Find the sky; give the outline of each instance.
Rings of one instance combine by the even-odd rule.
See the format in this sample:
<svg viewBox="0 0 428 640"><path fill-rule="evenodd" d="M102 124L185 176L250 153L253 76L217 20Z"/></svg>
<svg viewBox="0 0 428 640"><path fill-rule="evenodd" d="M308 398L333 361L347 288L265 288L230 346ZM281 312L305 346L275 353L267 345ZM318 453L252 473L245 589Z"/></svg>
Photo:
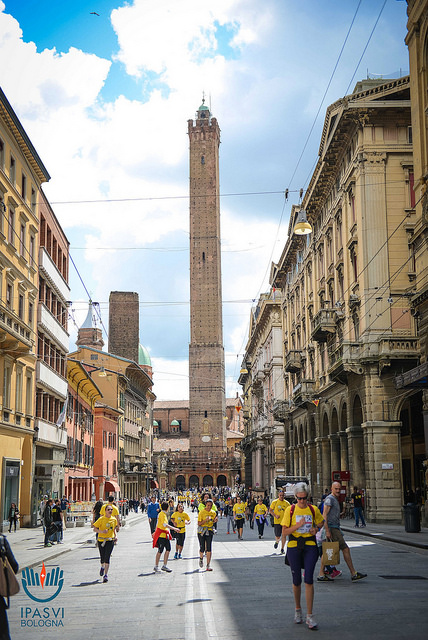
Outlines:
<svg viewBox="0 0 428 640"><path fill-rule="evenodd" d="M326 107L352 91L357 81L367 77L397 78L408 73L408 52L405 44L407 3L399 0L133 0L0 0L0 84L52 178L43 188L69 240L72 262L70 266L70 350L74 350L77 328L86 318L89 297L98 303L103 326L108 333L108 298L111 290L136 291L140 298L140 340L152 357L155 393L159 400L188 399L189 289L188 141L187 120L193 118L204 96L221 129L220 165L223 319L227 397L241 391L237 381L248 335L250 313L261 292L268 291L271 262L278 259L286 240L291 206L299 203L299 190L307 187L316 161Z"/></svg>

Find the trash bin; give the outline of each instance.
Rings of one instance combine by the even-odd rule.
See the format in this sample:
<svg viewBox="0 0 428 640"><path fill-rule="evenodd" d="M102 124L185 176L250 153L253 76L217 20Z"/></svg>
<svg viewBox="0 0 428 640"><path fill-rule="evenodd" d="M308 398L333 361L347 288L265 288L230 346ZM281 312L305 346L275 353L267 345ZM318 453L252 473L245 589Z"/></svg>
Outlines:
<svg viewBox="0 0 428 640"><path fill-rule="evenodd" d="M403 506L405 531L408 532L420 532L420 518L419 507L417 504L413 504L409 503L409 504Z"/></svg>

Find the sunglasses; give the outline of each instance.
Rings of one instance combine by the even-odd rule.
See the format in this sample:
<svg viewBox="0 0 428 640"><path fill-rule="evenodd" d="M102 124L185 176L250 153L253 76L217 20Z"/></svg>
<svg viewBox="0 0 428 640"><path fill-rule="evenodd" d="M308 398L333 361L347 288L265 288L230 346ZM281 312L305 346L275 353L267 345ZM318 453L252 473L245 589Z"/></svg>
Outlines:
<svg viewBox="0 0 428 640"><path fill-rule="evenodd" d="M307 496L303 497L297 497L295 498L299 501L303 500L307 500Z"/></svg>

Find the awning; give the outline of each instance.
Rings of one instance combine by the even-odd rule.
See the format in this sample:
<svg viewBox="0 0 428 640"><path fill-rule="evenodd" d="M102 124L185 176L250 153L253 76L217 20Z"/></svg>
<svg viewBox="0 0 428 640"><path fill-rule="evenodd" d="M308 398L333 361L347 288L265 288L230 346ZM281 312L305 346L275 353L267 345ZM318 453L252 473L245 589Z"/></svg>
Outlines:
<svg viewBox="0 0 428 640"><path fill-rule="evenodd" d="M120 493L120 488L118 484L114 481L110 480L105 482L105 486L104 487L105 491L113 492L116 493Z"/></svg>
<svg viewBox="0 0 428 640"><path fill-rule="evenodd" d="M150 486L152 489L155 488L159 488L159 485L157 481L152 479L150 482Z"/></svg>

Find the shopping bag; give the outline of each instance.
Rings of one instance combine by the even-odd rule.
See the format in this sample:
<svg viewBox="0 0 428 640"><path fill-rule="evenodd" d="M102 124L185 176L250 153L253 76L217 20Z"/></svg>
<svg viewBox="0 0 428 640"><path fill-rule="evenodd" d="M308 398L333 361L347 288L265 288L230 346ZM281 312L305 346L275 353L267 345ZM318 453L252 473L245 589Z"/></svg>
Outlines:
<svg viewBox="0 0 428 640"><path fill-rule="evenodd" d="M332 542L326 541L322 543L322 558L324 565L336 565L340 563L340 559L339 542L335 541Z"/></svg>

